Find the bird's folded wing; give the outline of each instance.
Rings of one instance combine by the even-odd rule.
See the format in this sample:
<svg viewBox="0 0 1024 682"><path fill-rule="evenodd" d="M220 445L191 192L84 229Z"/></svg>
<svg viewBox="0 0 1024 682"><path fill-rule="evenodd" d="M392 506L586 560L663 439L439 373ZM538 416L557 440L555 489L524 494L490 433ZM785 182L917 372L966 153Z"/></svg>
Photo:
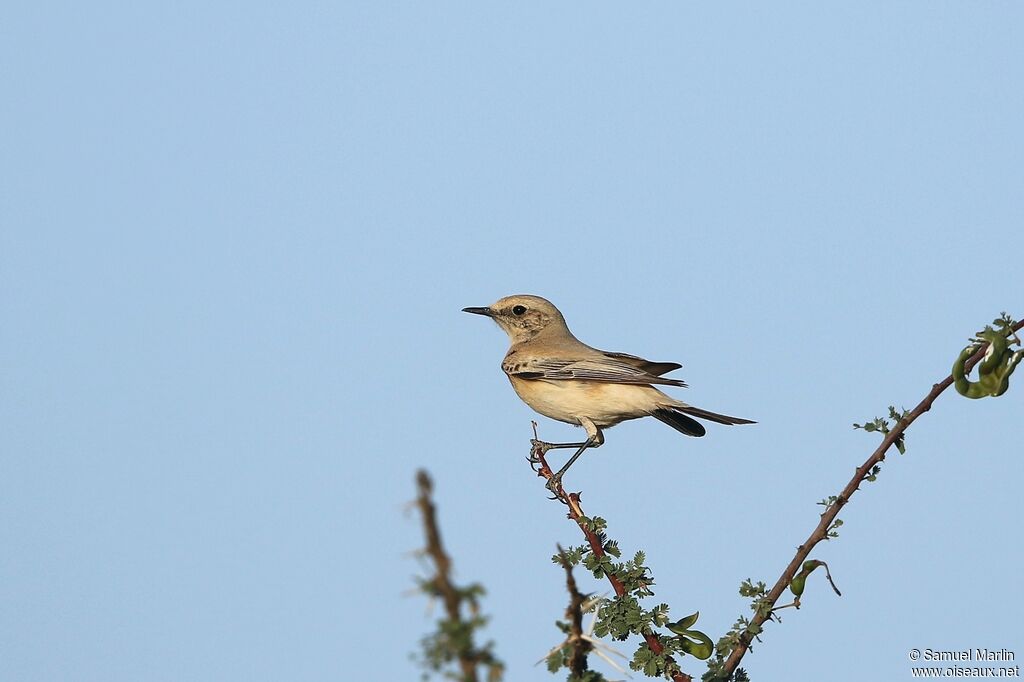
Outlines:
<svg viewBox="0 0 1024 682"><path fill-rule="evenodd" d="M605 356L620 361L638 368L653 375L660 376L682 367L679 363L669 362L656 362L647 360L643 358L625 353L602 351Z"/></svg>
<svg viewBox="0 0 1024 682"><path fill-rule="evenodd" d="M685 382L675 379L668 379L654 375L640 368L613 358L604 356L577 360L571 360L555 358L536 358L520 361L503 367L506 373L525 379L562 380L580 380L639 385L655 384L685 387Z"/></svg>

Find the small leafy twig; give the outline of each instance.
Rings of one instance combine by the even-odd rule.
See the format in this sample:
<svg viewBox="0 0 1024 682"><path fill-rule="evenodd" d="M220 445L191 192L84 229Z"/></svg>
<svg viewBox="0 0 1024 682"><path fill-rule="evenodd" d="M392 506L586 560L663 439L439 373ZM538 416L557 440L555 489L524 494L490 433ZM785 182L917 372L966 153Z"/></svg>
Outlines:
<svg viewBox="0 0 1024 682"><path fill-rule="evenodd" d="M482 647L474 646L473 635L485 625L488 619L479 613L479 599L485 592L479 583L459 588L451 580L451 560L444 548L436 517L436 508L431 498L432 482L427 472L420 470L416 476L418 495L415 503L422 515L426 544L421 553L430 558L435 567L435 576L418 580L420 590L432 597L440 598L444 604L447 617L439 622L437 632L423 638L423 664L430 670L438 672L447 664L457 662L459 674L447 672L446 676L462 682L478 682L478 666L487 668L487 682L498 682L502 678L504 666L494 655L491 641ZM468 604L471 616L467 619L461 613L463 603Z"/></svg>
<svg viewBox="0 0 1024 682"><path fill-rule="evenodd" d="M931 408L937 397L954 383L952 373L934 385L929 393L911 411L898 414L891 408L890 416L897 419L890 429L887 423L884 430L876 421L859 427L868 430L877 430L885 434L882 442L860 467L855 472L852 478L838 495L828 499L826 507L817 525L810 535L798 548L796 554L772 588L764 598L769 607L767 612L759 611L742 632L737 634L732 649L717 675L726 679L733 675L745 654L751 647L751 642L761 631L761 625L772 616L772 609L791 582L816 545L829 537L829 533L834 531L837 514L847 503L863 482L872 480L878 474L878 466L885 458L887 452L894 444L903 453L904 434L908 427ZM964 373L969 372L984 357L989 344L981 342L973 354L963 363ZM1024 327L1024 320L1005 327L1005 335L1009 336Z"/></svg>
<svg viewBox="0 0 1024 682"><path fill-rule="evenodd" d="M566 573L566 583L570 598L570 602L566 612L569 625L569 637L567 641L571 649L571 654L568 658L568 665L571 675L582 678L587 670L587 655L592 648L591 644L584 638L582 622L583 616L583 605L587 597L579 591L572 570L572 565L568 560L563 549L559 546L559 555Z"/></svg>
<svg viewBox="0 0 1024 682"><path fill-rule="evenodd" d="M578 637L588 644L591 652L599 657L617 672L625 673L625 671L610 655L626 659L623 654L600 640L594 634L598 618L596 611L599 604L604 601L604 597L585 597L580 605L581 627ZM573 652L575 634L571 633L573 626L568 623L556 621L556 626L568 635L565 640L551 649L538 663L546 661L549 672L555 673L560 667L569 667ZM569 682L607 682L606 678L597 671L587 669L580 673L570 672ZM582 615L585 611L592 614L590 625L586 629L582 628ZM570 560L569 567L573 565Z"/></svg>

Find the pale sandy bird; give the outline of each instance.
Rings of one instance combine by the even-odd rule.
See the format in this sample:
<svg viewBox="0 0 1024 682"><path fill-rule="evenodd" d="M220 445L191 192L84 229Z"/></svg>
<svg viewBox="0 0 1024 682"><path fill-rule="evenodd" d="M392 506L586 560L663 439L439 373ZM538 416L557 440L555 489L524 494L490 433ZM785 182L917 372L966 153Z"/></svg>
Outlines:
<svg viewBox="0 0 1024 682"><path fill-rule="evenodd" d="M662 376L682 366L676 363L650 361L629 354L601 351L582 343L570 332L560 311L546 299L530 295L515 295L501 299L489 307L467 307L462 311L491 317L508 335L511 345L501 365L519 397L535 411L549 418L584 427L587 439L578 443L536 443L543 451L556 448L577 448L576 452L547 484L554 490L565 472L586 449L599 447L604 441L602 430L628 420L652 416L688 436L705 436L705 428L694 417L725 425L750 424L756 422L706 411L675 399L657 389L655 385L686 387L684 381Z"/></svg>

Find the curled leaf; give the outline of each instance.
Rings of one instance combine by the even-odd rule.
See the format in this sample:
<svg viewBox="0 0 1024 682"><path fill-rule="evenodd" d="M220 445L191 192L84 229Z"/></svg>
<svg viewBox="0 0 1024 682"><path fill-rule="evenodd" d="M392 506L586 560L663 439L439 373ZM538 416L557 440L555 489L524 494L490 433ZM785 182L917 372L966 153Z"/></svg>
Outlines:
<svg viewBox="0 0 1024 682"><path fill-rule="evenodd" d="M1024 359L1024 350L1014 351L1010 349L1011 342L1018 343L1016 336L1008 336L1013 326L1008 320L995 320L1003 330L998 331L989 326L977 334L976 343L964 348L954 363L952 373L955 388L960 394L972 399L1001 396L1008 388L1009 378L1018 364ZM966 371L966 362L984 343L988 344L985 354L978 364L978 379L974 382L968 378Z"/></svg>
<svg viewBox="0 0 1024 682"><path fill-rule="evenodd" d="M838 596L842 595L836 586L832 578L828 567L825 562L818 560L808 560L803 563L800 571L795 575L790 584L790 588L793 594L799 598L802 594L805 588L807 576L817 568L821 566L825 566L826 576L831 586Z"/></svg>
<svg viewBox="0 0 1024 682"><path fill-rule="evenodd" d="M806 579L807 575L801 572L792 579L790 586L791 592L798 597L802 595L805 588Z"/></svg>
<svg viewBox="0 0 1024 682"><path fill-rule="evenodd" d="M699 611L698 611L674 623L669 623L665 625L669 630L678 635L686 634L689 630L697 621L699 617Z"/></svg>
<svg viewBox="0 0 1024 682"><path fill-rule="evenodd" d="M707 660L712 654L714 649L714 645L712 641L705 633L695 630L691 630L684 635L680 636L680 646L683 651L701 660Z"/></svg>

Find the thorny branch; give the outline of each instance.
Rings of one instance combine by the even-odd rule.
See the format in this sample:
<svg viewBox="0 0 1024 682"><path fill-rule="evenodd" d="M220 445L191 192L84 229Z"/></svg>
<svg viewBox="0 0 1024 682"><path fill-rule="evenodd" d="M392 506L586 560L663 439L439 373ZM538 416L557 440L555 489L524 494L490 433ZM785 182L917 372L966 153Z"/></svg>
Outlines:
<svg viewBox="0 0 1024 682"><path fill-rule="evenodd" d="M583 520L585 516L580 505L580 493L567 493L558 481L555 492L556 496L568 506L569 510L568 517L575 521L582 531L594 555L600 557L607 556L598 536L591 530L587 526ZM553 472L546 462L542 448L535 446L531 454L531 458L540 463L538 474L548 479L553 478ZM657 635L651 632L646 632L643 636L650 650L660 656L665 650ZM626 592L624 585L614 574L605 574L617 596L622 597ZM677 670L672 676L673 682L692 682L692 677L678 669L678 664L676 664Z"/></svg>
<svg viewBox="0 0 1024 682"><path fill-rule="evenodd" d="M954 378L950 375L936 384L920 403L895 425L872 454L856 471L853 477L831 505L822 513L820 521L808 538L798 548L796 554L766 597L769 605L775 605L815 546L827 537L827 532L841 510L870 474L873 467L884 460L888 451L915 420L929 410L938 396L953 384ZM730 675L735 671L749 647L754 636L746 632L740 638L739 644L734 648L724 665L723 672ZM964 365L967 373L982 359L989 344L984 343ZM771 611L756 614L749 624L759 627L771 616ZM1011 328L1012 332L1019 331L1024 325L1024 319Z"/></svg>

